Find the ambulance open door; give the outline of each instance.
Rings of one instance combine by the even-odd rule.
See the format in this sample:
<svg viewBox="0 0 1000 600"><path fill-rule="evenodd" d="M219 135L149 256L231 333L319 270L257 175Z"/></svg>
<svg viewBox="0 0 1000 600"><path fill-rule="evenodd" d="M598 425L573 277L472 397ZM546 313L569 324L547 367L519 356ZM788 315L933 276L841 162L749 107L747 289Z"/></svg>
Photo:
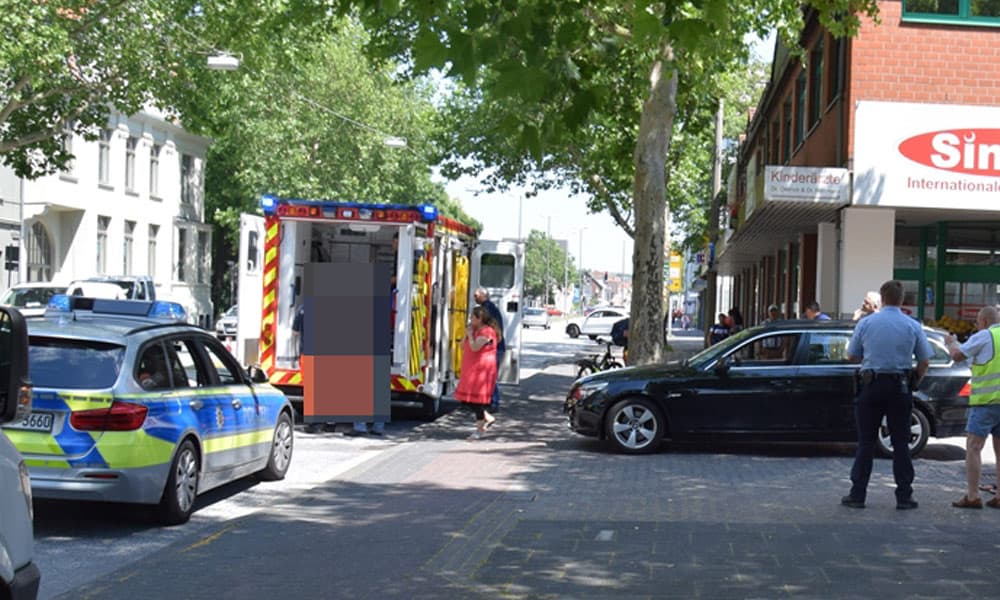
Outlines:
<svg viewBox="0 0 1000 600"><path fill-rule="evenodd" d="M470 271L469 302L470 307L475 305L474 294L476 288L483 287L488 291L490 298L500 310L504 321L504 336L506 348L500 368L499 383L518 384L521 349L521 304L523 292L524 250L524 243L503 241L484 241L479 242L473 252Z"/></svg>
<svg viewBox="0 0 1000 600"><path fill-rule="evenodd" d="M249 214L240 214L240 234L238 264L238 318L236 342L232 351L244 366L259 363L259 344L261 333L261 326L263 283L263 249L265 237L265 221L263 217Z"/></svg>

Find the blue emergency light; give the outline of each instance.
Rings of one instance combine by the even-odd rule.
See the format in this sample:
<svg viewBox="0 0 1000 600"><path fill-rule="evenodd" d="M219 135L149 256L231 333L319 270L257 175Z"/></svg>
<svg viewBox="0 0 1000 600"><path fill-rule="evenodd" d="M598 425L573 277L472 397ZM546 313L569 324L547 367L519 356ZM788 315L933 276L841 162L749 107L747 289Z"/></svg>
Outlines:
<svg viewBox="0 0 1000 600"><path fill-rule="evenodd" d="M261 208L265 215L270 215L274 213L277 207L279 201L276 197L266 194L261 196L260 203Z"/></svg>
<svg viewBox="0 0 1000 600"><path fill-rule="evenodd" d="M164 318L179 321L186 321L186 311L182 305L176 302L158 300L154 301L124 300L96 298L80 296L71 296L64 294L58 294L51 297L47 306L46 314L70 313L76 311L88 311L94 314Z"/></svg>
<svg viewBox="0 0 1000 600"><path fill-rule="evenodd" d="M430 204L421 204L417 206L424 222L433 222L437 220L438 213L437 209L434 205Z"/></svg>

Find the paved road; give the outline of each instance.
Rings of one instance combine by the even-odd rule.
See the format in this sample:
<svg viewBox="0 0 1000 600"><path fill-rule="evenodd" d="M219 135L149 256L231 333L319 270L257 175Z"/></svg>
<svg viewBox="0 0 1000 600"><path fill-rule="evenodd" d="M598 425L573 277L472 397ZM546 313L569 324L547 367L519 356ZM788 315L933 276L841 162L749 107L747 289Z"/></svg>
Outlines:
<svg viewBox="0 0 1000 600"><path fill-rule="evenodd" d="M175 541L113 571L92 574L92 580L65 592L64 598L262 598L285 597L330 598L867 598L996 596L1000 581L991 534L1000 522L1000 510L958 511L948 504L962 492L962 452L957 440L933 441L916 464L918 511L895 511L889 461L877 461L866 510L850 510L837 504L848 485L851 445L715 446L672 446L656 455L633 457L610 453L603 444L568 432L560 407L574 370L558 363L529 375L520 388L507 388L498 424L487 439L471 443L472 416L461 410L414 428L335 477L241 516L181 529Z"/></svg>
<svg viewBox="0 0 1000 600"><path fill-rule="evenodd" d="M418 427L373 458L287 501L197 532L142 559L65 594L66 598L133 598L142 596L241 599L283 597L338 598L900 598L960 598L996 595L1000 580L995 544L987 537L1000 523L1000 510L958 511L948 505L961 492L962 450L953 440L932 443L916 463L918 511L895 511L889 461L878 460L866 510L848 510L837 503L847 488L852 449L849 445L697 446L674 447L653 456L630 457L611 453L604 444L568 433L559 408L572 377L572 368L554 365L525 379L517 397L507 394L497 427L488 439L469 442L473 417L462 411Z"/></svg>

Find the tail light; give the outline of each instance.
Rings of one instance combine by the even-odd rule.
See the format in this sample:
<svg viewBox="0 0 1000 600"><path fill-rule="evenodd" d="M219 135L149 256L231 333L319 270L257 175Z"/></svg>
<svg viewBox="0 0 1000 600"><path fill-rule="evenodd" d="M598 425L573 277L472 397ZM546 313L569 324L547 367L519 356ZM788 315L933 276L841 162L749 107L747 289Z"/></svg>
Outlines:
<svg viewBox="0 0 1000 600"><path fill-rule="evenodd" d="M961 389L958 394L959 397L969 397L971 394L971 386L970 382L966 382L964 386Z"/></svg>
<svg viewBox="0 0 1000 600"><path fill-rule="evenodd" d="M148 410L146 405L115 401L107 408L78 411L73 412L70 417L70 423L73 428L80 431L127 431L139 429L144 423Z"/></svg>

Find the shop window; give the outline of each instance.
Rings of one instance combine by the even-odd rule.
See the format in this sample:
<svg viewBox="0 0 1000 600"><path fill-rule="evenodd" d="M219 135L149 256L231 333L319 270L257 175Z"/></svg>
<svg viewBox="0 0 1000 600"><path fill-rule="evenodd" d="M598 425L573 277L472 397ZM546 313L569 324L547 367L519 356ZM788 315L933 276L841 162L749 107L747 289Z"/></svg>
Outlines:
<svg viewBox="0 0 1000 600"><path fill-rule="evenodd" d="M1000 265L1000 236L997 232L995 224L977 225L950 225L947 234L947 244L945 252L945 260L947 265Z"/></svg>
<svg viewBox="0 0 1000 600"><path fill-rule="evenodd" d="M980 309L985 306L998 304L1000 300L1000 284L993 282L959 282L949 281L945 283L944 308L944 315L958 320L969 321L974 321Z"/></svg>
<svg viewBox="0 0 1000 600"><path fill-rule="evenodd" d="M904 293L901 305L901 309L905 314L912 315L918 314L917 306L919 286L919 281L903 281L901 281Z"/></svg>
<svg viewBox="0 0 1000 600"><path fill-rule="evenodd" d="M1000 26L1000 1L994 0L903 0L902 20L906 21L925 22L937 22L949 24L994 25Z"/></svg>

